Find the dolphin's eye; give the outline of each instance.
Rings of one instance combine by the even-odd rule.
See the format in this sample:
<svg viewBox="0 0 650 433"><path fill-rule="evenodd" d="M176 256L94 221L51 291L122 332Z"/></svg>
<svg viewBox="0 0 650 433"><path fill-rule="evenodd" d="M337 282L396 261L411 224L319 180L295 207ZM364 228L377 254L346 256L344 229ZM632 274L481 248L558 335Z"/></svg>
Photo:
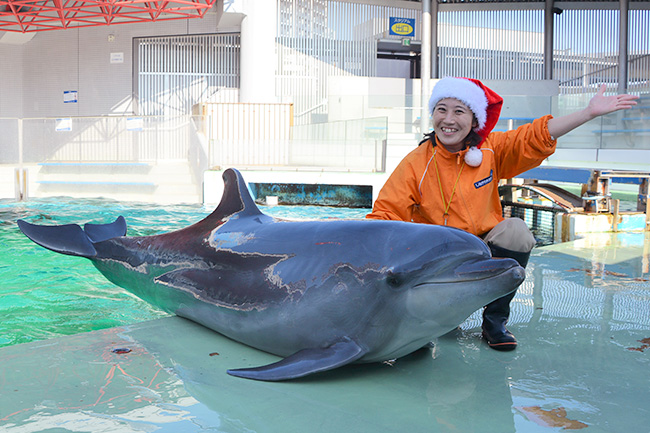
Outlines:
<svg viewBox="0 0 650 433"><path fill-rule="evenodd" d="M398 275L390 271L387 274L386 279L386 283L392 288L399 288L402 284L402 278Z"/></svg>

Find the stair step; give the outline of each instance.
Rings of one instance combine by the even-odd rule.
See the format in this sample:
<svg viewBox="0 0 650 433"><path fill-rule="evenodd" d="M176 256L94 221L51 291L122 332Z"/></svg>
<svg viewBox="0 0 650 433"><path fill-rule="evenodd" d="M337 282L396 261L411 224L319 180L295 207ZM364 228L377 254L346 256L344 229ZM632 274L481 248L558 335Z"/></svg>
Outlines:
<svg viewBox="0 0 650 433"><path fill-rule="evenodd" d="M124 181L95 181L59 180L38 180L35 182L39 184L64 185L103 185L126 186L155 186L156 184L152 182L146 182Z"/></svg>
<svg viewBox="0 0 650 433"><path fill-rule="evenodd" d="M143 162L108 162L97 161L93 162L46 162L38 163L38 165L43 166L75 167L92 166L104 166L119 167L142 166L151 166L151 164Z"/></svg>
<svg viewBox="0 0 650 433"><path fill-rule="evenodd" d="M163 203L167 204L180 203L201 203L202 198L188 163L175 161L155 164L135 162L104 162L100 161L78 162L53 161L39 164L40 168L34 182L37 186L32 196L43 196L62 195L81 198L99 196L119 200Z"/></svg>

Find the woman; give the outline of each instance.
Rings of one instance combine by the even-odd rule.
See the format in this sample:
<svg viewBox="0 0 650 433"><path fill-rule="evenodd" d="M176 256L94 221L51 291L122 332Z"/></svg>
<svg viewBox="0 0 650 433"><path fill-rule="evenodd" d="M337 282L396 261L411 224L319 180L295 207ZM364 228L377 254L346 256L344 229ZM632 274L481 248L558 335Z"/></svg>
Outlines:
<svg viewBox="0 0 650 433"><path fill-rule="evenodd" d="M637 96L629 95L604 96L605 86L601 87L585 108L571 114L555 118L549 115L540 118L515 130L504 132L491 132L499 119L503 98L477 80L447 77L440 80L434 88L429 103L433 126L433 132L425 136L419 147L406 156L387 180L367 218L408 221L451 226L465 230L482 238L490 248L494 257L508 257L517 260L525 268L535 241L523 220L515 218L503 219L498 188L498 180L511 178L537 166L555 151L557 138L596 117L636 105ZM490 347L499 350L514 350L518 341L506 328L514 292L487 305L483 312L482 332Z"/></svg>

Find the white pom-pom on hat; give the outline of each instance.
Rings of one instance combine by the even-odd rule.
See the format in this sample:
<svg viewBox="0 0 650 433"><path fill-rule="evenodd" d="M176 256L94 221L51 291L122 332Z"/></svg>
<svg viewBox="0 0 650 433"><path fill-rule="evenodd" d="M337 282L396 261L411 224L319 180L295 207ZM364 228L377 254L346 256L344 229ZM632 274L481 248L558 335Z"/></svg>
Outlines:
<svg viewBox="0 0 650 433"><path fill-rule="evenodd" d="M477 167L481 165L482 159L482 151L475 146L471 146L465 154L464 160L466 164L473 167Z"/></svg>

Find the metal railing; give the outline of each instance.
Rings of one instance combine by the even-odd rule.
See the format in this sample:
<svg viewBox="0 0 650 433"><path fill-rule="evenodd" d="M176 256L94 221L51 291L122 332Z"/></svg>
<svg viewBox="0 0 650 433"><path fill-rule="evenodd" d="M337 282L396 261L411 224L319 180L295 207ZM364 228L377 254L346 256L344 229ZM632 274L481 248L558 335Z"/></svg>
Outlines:
<svg viewBox="0 0 650 433"><path fill-rule="evenodd" d="M383 117L344 120L303 125L294 125L293 104L216 103L203 105L200 111L205 115L204 129L209 141L209 166L214 167L236 166L241 167L266 167L281 168L310 167L326 168L336 171L344 170L353 171L383 171L385 167L385 151L387 132L387 119Z"/></svg>
<svg viewBox="0 0 650 433"><path fill-rule="evenodd" d="M38 118L0 118L0 127L4 132L0 137L0 164L7 164L53 162L156 162L160 160L172 160L187 159L192 137L196 132L191 116L162 117L154 116L104 116L100 117Z"/></svg>
<svg viewBox="0 0 650 433"><path fill-rule="evenodd" d="M635 88L633 93L641 95L638 105L631 109L600 117L585 124L560 138L557 147L561 149L605 149L650 150L650 87ZM400 134L407 133L421 134L420 127L420 96L416 94L408 94L396 95L387 94L383 95L351 95L331 96L329 102L329 117L343 116L354 118L383 117L387 118L388 133ZM597 90L595 86L592 93L552 96L504 96L504 104L499 121L494 131L503 131L514 129L539 117L550 114L556 117L580 110L586 106ZM609 92L616 92L610 88Z"/></svg>
<svg viewBox="0 0 650 433"><path fill-rule="evenodd" d="M292 139L290 143L288 164L292 166L303 166L335 168L358 171L383 172L385 168L388 122L387 117L377 117L372 118L345 120L317 124L294 126L292 130Z"/></svg>
<svg viewBox="0 0 650 433"><path fill-rule="evenodd" d="M389 133L417 133L415 125L419 125L419 95L349 95L330 97L327 105L329 122L294 126L292 104L215 104L208 110L198 111L195 116L118 116L51 118L0 118L0 167L10 171L8 180L2 174L3 184L14 185L15 175L11 167L48 162L156 163L160 161L187 161L199 186L206 168L218 166L294 168L298 167L317 168L333 171L354 171L381 172L386 169L386 150ZM633 109L601 117L578 128L560 139L558 149L620 149L650 151L650 91L643 90L639 105ZM592 94L552 97L506 96L501 119L495 130L509 130L544 114L561 115L585 107Z"/></svg>
<svg viewBox="0 0 650 433"><path fill-rule="evenodd" d="M286 104L264 103L260 104L244 103L216 103L201 105L201 112L204 117L204 132L209 141L209 166L268 165L284 165L288 163L287 150L291 135L291 127L293 123L293 104Z"/></svg>
<svg viewBox="0 0 650 433"><path fill-rule="evenodd" d="M39 118L0 118L0 129L3 133L0 137L0 180L3 186L2 196L7 196L8 185L15 185L17 200L26 195L27 172L23 167L53 164L95 167L121 166L139 164L153 165L161 161L186 161L190 169L195 185L201 185L203 173L208 167L207 142L198 129L199 118L191 116L162 117L154 116L103 116L97 117ZM121 175L115 174L118 181Z"/></svg>

